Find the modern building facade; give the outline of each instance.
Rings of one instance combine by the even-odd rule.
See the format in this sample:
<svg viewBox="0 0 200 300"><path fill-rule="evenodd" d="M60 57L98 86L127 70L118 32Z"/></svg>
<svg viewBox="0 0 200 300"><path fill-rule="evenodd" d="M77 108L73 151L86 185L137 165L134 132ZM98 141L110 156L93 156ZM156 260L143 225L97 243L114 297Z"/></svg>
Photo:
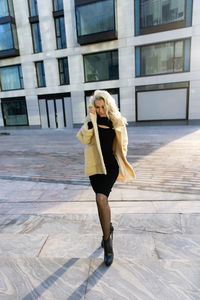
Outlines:
<svg viewBox="0 0 200 300"><path fill-rule="evenodd" d="M65 128L78 126L82 123L87 113L88 100L95 89L105 89L112 93L120 110L130 124L148 124L153 121L164 123L168 121L185 122L185 124L200 123L200 1L196 0L48 0L0 0L0 127L23 126L30 128Z"/></svg>

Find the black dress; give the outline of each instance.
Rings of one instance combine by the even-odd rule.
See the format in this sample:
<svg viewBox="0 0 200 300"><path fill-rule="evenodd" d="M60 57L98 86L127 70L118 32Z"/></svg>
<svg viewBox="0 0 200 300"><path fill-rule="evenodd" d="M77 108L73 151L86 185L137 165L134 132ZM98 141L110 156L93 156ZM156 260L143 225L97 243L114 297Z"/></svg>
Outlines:
<svg viewBox="0 0 200 300"><path fill-rule="evenodd" d="M107 173L106 175L104 174L97 174L90 176L89 175L90 182L95 193L101 193L107 196L108 197L115 182L118 176L119 172L119 167L115 157L112 150L113 142L115 135L115 131L112 127L112 122L110 121L106 118L102 118L97 115L97 124L99 124L109 126L109 128L103 128L98 126L98 130L101 148L104 161Z"/></svg>

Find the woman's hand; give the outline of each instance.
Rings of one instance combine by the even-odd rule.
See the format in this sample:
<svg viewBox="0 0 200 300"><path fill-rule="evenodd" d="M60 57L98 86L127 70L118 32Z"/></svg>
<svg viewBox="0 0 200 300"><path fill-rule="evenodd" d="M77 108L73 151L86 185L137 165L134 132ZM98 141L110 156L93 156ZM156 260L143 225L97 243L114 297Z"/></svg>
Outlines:
<svg viewBox="0 0 200 300"><path fill-rule="evenodd" d="M96 110L94 106L90 106L89 109L89 113L96 114Z"/></svg>

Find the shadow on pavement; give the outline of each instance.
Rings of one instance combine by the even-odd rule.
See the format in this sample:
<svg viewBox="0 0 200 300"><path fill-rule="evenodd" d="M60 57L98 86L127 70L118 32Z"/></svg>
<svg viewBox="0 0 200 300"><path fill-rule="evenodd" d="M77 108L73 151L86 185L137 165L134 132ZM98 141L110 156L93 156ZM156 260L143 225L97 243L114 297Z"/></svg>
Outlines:
<svg viewBox="0 0 200 300"><path fill-rule="evenodd" d="M55 282L61 278L63 274L71 268L79 259L80 258L71 258L61 267L43 281L41 282L39 286L36 287L25 296L22 300L31 300L29 299L35 300L40 298L44 292L52 286ZM86 278L75 290L67 299L69 300L80 299L94 287L97 283L97 281L101 279L108 269L108 267L106 267L103 261L93 272L93 273ZM91 263L93 257L97 258L100 253L99 249L102 247L99 247L88 257L91 258L89 268L89 272ZM89 281L90 283L90 287L88 290L87 287Z"/></svg>

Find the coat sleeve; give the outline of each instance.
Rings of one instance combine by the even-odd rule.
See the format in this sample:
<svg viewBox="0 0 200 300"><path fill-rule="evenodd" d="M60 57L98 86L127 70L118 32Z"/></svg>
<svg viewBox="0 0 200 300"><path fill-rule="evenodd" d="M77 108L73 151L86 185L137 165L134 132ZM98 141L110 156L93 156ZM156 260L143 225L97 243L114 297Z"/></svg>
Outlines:
<svg viewBox="0 0 200 300"><path fill-rule="evenodd" d="M94 134L94 129L92 128L93 129L88 129L88 126L87 121L81 128L77 134L76 137L84 144L90 144L92 137Z"/></svg>

